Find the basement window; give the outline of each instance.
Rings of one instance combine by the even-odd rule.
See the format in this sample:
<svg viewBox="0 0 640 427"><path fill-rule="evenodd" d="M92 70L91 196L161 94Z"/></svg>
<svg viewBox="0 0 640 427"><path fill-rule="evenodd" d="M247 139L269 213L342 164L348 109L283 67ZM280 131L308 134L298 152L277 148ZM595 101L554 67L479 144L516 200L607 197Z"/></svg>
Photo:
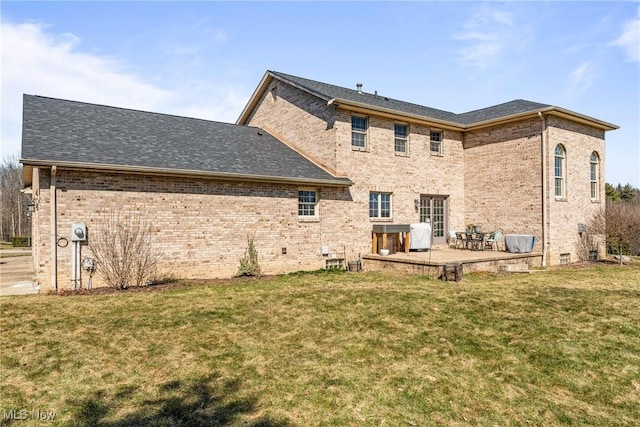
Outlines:
<svg viewBox="0 0 640 427"><path fill-rule="evenodd" d="M560 264L562 265L569 264L570 262L570 253L563 253L565 254L560 254Z"/></svg>

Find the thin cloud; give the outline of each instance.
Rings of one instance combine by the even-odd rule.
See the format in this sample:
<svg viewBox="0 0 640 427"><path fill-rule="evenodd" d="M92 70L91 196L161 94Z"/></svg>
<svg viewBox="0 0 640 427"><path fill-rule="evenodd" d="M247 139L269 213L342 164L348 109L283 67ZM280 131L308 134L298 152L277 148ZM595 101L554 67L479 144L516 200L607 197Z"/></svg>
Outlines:
<svg viewBox="0 0 640 427"><path fill-rule="evenodd" d="M108 104L123 105L128 107L141 109L150 108L170 99L172 94L143 81L135 75L125 72L123 64L113 58L86 53L80 50L82 39L72 34L57 35L48 33L46 26L38 23L28 23L18 24L2 22L3 117L15 119L15 97L20 97L22 93L27 93Z"/></svg>
<svg viewBox="0 0 640 427"><path fill-rule="evenodd" d="M469 63L481 69L486 68L503 54L509 51L522 48L528 38L528 33L526 29L516 24L516 18L512 12L495 10L493 4L483 6L470 17L463 26L463 32L453 35L455 39L466 42L466 46L459 51L459 57L462 62Z"/></svg>
<svg viewBox="0 0 640 427"><path fill-rule="evenodd" d="M587 62L581 64L572 71L569 76L568 93L566 94L570 97L577 97L584 93L593 85L595 78L595 74L592 69L591 65Z"/></svg>
<svg viewBox="0 0 640 427"><path fill-rule="evenodd" d="M3 21L1 26L2 54L2 113L1 118L2 156L18 155L21 144L22 98L24 93L120 107L234 122L246 101L232 86L216 80L217 87L209 82L206 88L202 82L181 80L173 83L170 90L157 86L157 81L162 80L166 86L172 84L157 77L149 77L149 81L128 71L127 67L131 65L117 58L89 53L90 47L84 47L81 37L67 33L56 33L42 23L15 23ZM198 55L198 48L175 44L171 53L175 55ZM222 30L210 33L219 42L226 40L226 34Z"/></svg>
<svg viewBox="0 0 640 427"><path fill-rule="evenodd" d="M621 35L611 44L621 48L625 51L628 62L640 62L640 7L638 11L639 16L631 21L628 21L624 24Z"/></svg>
<svg viewBox="0 0 640 427"><path fill-rule="evenodd" d="M226 32L224 30L220 29L218 29L215 34L214 39L215 43L220 44L221 44L227 41L228 40L228 36Z"/></svg>

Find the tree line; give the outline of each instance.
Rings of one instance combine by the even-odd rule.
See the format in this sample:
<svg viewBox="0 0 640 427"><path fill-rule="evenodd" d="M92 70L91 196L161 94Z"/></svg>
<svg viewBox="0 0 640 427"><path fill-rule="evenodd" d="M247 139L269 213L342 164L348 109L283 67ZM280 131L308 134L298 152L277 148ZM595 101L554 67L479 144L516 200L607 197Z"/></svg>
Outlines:
<svg viewBox="0 0 640 427"><path fill-rule="evenodd" d="M0 241L7 241L16 236L26 236L29 232L29 222L27 208L30 198L22 192L24 185L22 166L18 161L16 156L4 158L0 167L0 199L1 203L0 222Z"/></svg>
<svg viewBox="0 0 640 427"><path fill-rule="evenodd" d="M614 187L612 184L606 183L605 188L606 199L615 202L633 202L640 203L640 189L634 187L627 183L627 184L623 186L620 184Z"/></svg>

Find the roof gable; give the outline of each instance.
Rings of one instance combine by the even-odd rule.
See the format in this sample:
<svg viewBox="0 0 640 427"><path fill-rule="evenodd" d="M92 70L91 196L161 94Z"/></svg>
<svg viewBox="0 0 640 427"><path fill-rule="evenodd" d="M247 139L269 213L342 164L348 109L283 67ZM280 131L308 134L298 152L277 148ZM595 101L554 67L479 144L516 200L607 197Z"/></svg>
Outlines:
<svg viewBox="0 0 640 427"><path fill-rule="evenodd" d="M24 95L22 158L23 164L54 163L94 166L105 166L145 170L161 170L171 173L203 174L264 180L284 180L341 185L350 185L350 180L333 176L265 131L259 128L85 103L37 96Z"/></svg>

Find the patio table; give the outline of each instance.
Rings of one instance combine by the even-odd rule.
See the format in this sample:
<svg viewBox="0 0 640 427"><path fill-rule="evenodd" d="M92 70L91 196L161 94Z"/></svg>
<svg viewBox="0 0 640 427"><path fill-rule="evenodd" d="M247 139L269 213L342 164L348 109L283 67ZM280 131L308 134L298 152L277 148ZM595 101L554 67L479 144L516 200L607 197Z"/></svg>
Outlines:
<svg viewBox="0 0 640 427"><path fill-rule="evenodd" d="M374 254L378 254L379 249L388 249L387 244L388 234L396 234L396 242L400 242L400 237L403 237L404 252L408 254L410 247L410 224L377 224L373 225L372 234L372 251Z"/></svg>

